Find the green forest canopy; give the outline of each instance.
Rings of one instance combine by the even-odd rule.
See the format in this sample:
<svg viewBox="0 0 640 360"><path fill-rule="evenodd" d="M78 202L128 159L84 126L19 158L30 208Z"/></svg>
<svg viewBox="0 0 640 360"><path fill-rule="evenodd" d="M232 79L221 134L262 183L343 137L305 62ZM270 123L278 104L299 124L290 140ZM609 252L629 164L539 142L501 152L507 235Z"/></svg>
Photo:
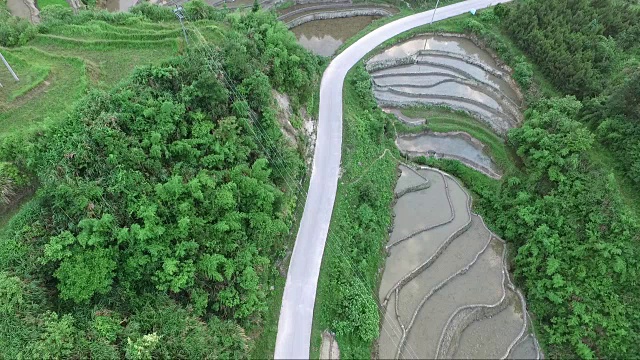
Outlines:
<svg viewBox="0 0 640 360"><path fill-rule="evenodd" d="M637 278L639 274L640 239L637 214L630 212L621 197L620 184L611 171L612 166L628 177L630 184L640 191L640 149L638 100L640 21L640 8L637 3L623 0L572 0L542 1L522 0L506 6L501 5L494 8L500 26L562 92L573 96L548 98L533 95L536 86L529 88L529 105L523 126L510 132L509 139L524 162L524 174L508 175L497 195L476 191L489 198L482 201L484 209L503 235L518 247L514 265L516 278L525 290L529 306L535 316L536 330L550 357L565 358L625 358L640 353L640 307ZM617 157L617 163L604 165L593 160L598 140Z"/></svg>
<svg viewBox="0 0 640 360"><path fill-rule="evenodd" d="M246 357L252 344L247 331L259 330L270 286L267 279L278 271L275 262L285 254L284 239L291 227L295 193L284 180L281 166L296 177L304 169L300 156L281 136L271 93L273 88L292 94L292 102L302 105L311 94L318 72L318 60L296 44L294 36L271 13L257 12L244 15L231 14L224 17L225 39L216 49L204 45L160 66L144 67L111 91L93 91L80 102L72 114L51 130L35 135L27 147L5 143L0 158L15 160L21 170L32 173L40 185L36 197L15 216L0 236L0 346L5 357L86 358L185 358ZM253 137L254 125L260 129L260 138ZM245 97L235 96L235 86Z"/></svg>
<svg viewBox="0 0 640 360"><path fill-rule="evenodd" d="M578 118L597 134L597 139L612 152L617 161L617 166L636 187L636 191L640 190L640 17L640 6L637 1L625 0L584 0L540 1L525 0L516 2L514 6L502 7L503 26L515 41L540 67L559 89L582 100L584 105Z"/></svg>

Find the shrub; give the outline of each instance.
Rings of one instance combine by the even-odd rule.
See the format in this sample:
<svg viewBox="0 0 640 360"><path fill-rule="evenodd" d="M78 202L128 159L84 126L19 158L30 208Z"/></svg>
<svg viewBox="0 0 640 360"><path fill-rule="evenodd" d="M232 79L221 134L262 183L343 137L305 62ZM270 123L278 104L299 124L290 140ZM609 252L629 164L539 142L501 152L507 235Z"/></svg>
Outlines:
<svg viewBox="0 0 640 360"><path fill-rule="evenodd" d="M12 46L23 45L31 39L37 34L37 28L28 21L11 15L5 7L4 1L0 6L0 46L10 47Z"/></svg>
<svg viewBox="0 0 640 360"><path fill-rule="evenodd" d="M474 19L466 19L463 24L462 26L464 30L470 32L480 34L484 31L484 26L479 22Z"/></svg>
<svg viewBox="0 0 640 360"><path fill-rule="evenodd" d="M533 68L531 64L527 62L525 58L521 58L518 62L515 67L513 76L520 86L525 90L529 88L533 79Z"/></svg>

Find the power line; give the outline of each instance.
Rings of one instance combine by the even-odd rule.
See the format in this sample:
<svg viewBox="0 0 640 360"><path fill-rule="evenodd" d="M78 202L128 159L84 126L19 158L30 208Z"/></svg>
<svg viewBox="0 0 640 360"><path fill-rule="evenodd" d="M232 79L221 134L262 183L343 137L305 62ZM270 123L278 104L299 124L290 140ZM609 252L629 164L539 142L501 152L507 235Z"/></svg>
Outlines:
<svg viewBox="0 0 640 360"><path fill-rule="evenodd" d="M0 58L7 68L15 80L16 81L20 81L18 77L14 71L1 53L0 54ZM0 87L3 87L1 83L0 82Z"/></svg>
<svg viewBox="0 0 640 360"><path fill-rule="evenodd" d="M346 261L351 271L362 284L366 288L370 291L379 309L384 315L387 320L389 316L383 307L380 305L375 293L355 268L353 264L346 255L342 249L338 247L334 234L330 232L327 236L330 239L334 239L330 244L329 248L335 252L336 248L340 252L342 256ZM250 108L248 113L253 123L246 122L251 127L252 123L261 134L260 138L253 128L251 129L258 141L265 151L265 156L269 157L266 147L263 143L268 143L268 137L261 125ZM293 177L286 167L284 162L280 157L281 163L279 170L277 162L272 161L274 168L293 191L297 190L304 200L307 195L300 185L294 181L295 186L291 186L291 184L282 173L282 168L293 181ZM229 88L234 94L236 98L239 98L246 103L243 95L238 93L234 85L226 80L231 78L223 67L218 68L224 75L223 80ZM408 343L407 350L413 353L414 358L417 358L417 354ZM392 330L396 336L399 336L397 328L390 324ZM203 41L204 38L197 27L195 29ZM390 336L383 322L382 329ZM209 48L205 47L206 50L210 52ZM280 155L276 150L275 155ZM211 63L208 64L211 68ZM262 142L260 139L262 136Z"/></svg>
<svg viewBox="0 0 640 360"><path fill-rule="evenodd" d="M182 6L176 4L175 7L177 7L173 10L175 15L176 15L180 22L183 32L187 46L189 45L189 43L185 27L183 21L184 17L183 10L184 10Z"/></svg>
<svg viewBox="0 0 640 360"><path fill-rule="evenodd" d="M276 148L272 145L273 155L269 156L269 152L265 144L269 144L269 138L265 131L261 126L251 108L247 111L251 122L246 121L250 129L253 133L257 142L263 149L266 157L271 157L274 170L278 172L280 176L290 189L298 192L302 199L306 199L307 194L302 188L299 183L295 181L294 177L285 165L285 163ZM342 249L338 247L335 233L329 232L326 238L334 240L329 242L331 251L338 250L346 261L351 271L364 287L370 291L379 309L387 320L389 315L379 303L376 295L371 286L364 280L351 261L346 255ZM217 70L223 75L222 80L233 94L234 97L248 104L248 103L242 94L238 92L234 85L230 81L231 77L222 66L216 66ZM202 45L204 57L216 58L206 43L202 34L196 26L192 26L194 33L196 32L200 39L206 45ZM399 338L402 336L398 334L399 329L392 325L394 323L388 322L392 332ZM407 345L407 352L415 358L419 358L408 342ZM210 70L214 71L212 62L207 60L207 64ZM382 328L388 336L391 336L383 323ZM280 167L276 161L274 161L276 156L280 162ZM187 17L183 15L186 21L189 21ZM217 61L216 65L221 65Z"/></svg>

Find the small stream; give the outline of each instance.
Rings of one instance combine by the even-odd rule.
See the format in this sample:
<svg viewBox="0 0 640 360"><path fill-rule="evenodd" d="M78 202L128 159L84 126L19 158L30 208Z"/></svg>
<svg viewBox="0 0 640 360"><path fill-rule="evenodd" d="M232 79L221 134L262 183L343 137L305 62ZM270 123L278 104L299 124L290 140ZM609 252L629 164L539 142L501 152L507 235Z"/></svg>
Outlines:
<svg viewBox="0 0 640 360"><path fill-rule="evenodd" d="M332 56L339 47L349 38L353 36L363 29L373 21L380 17L372 16L358 16L356 17L321 20L317 20L306 23L291 29L302 46L308 50L318 55L325 56Z"/></svg>

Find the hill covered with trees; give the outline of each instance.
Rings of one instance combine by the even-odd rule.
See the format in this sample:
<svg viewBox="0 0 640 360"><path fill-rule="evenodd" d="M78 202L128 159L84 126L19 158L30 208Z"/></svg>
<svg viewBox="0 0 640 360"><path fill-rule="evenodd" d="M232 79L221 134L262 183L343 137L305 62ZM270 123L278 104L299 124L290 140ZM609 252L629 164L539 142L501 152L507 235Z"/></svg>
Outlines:
<svg viewBox="0 0 640 360"><path fill-rule="evenodd" d="M267 297L272 296L274 278L280 275L277 262L283 259L298 194L284 175L300 178L305 168L299 153L282 137L271 89L290 94L294 106L304 105L312 94L319 70L318 60L297 45L294 36L269 13L225 14L204 6L195 20L216 20L223 35L212 45L206 41L207 32L189 28L196 45L182 51L182 55L160 64L143 67L111 89L93 89L78 102L71 113L50 123L49 127L26 136L6 137L0 150L0 160L39 187L34 198L0 231L0 346L4 358L210 358L247 357L263 325ZM83 25L96 19L84 12L78 17L61 11L60 26ZM171 10L145 5L140 14L150 19L174 16Z"/></svg>
<svg viewBox="0 0 640 360"><path fill-rule="evenodd" d="M636 191L640 189L640 112L640 6L637 1L623 0L531 1L518 1L511 7L503 7L504 28L515 41L540 67L559 89L582 100L584 105L579 115L580 120L595 133L599 141L613 153L618 163L617 167L636 187Z"/></svg>
<svg viewBox="0 0 640 360"><path fill-rule="evenodd" d="M523 162L520 173L508 174L496 193L478 185L472 185L480 196L482 210L503 235L517 247L513 270L525 293L536 323L536 331L549 356L560 358L628 358L640 353L640 307L637 278L640 273L640 247L637 192L640 146L638 125L640 10L636 2L620 0L571 0L543 1L521 0L480 14L479 20L469 20L467 28L488 39L490 44L515 68L514 76L526 90L528 107L523 126L509 132L509 141ZM540 69L560 93L549 91L534 80L534 69ZM533 62L533 66L503 39L505 33ZM524 82L519 75L528 74Z"/></svg>

